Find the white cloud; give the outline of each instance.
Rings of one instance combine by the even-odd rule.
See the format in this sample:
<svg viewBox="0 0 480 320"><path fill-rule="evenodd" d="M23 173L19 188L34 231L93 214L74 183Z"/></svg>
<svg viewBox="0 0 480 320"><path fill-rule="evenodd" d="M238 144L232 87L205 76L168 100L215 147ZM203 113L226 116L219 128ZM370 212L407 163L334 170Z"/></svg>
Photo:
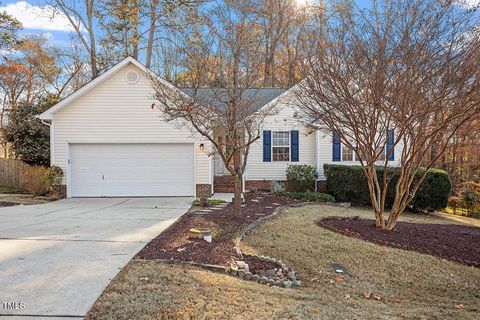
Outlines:
<svg viewBox="0 0 480 320"><path fill-rule="evenodd" d="M5 11L20 21L25 29L30 29L54 31L69 32L74 31L74 29L70 23L66 15L65 15L50 5L40 6L32 5L26 1L21 1L9 4L3 7L0 7L0 11Z"/></svg>
<svg viewBox="0 0 480 320"><path fill-rule="evenodd" d="M456 2L460 5L465 7L470 8L480 7L480 0L457 0Z"/></svg>

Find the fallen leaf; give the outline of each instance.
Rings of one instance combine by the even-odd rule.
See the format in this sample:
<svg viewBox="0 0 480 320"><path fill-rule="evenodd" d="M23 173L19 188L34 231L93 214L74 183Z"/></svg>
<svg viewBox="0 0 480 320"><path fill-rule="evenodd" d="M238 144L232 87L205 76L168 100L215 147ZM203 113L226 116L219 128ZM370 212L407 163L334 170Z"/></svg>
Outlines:
<svg viewBox="0 0 480 320"><path fill-rule="evenodd" d="M350 295L348 293L345 297L345 299L348 299L346 300L350 299Z"/></svg>
<svg viewBox="0 0 480 320"><path fill-rule="evenodd" d="M393 303L400 304L401 302L401 300L399 299L395 299L394 298Z"/></svg>
<svg viewBox="0 0 480 320"><path fill-rule="evenodd" d="M454 308L459 309L464 309L464 305L463 304L459 304L454 306L456 307Z"/></svg>
<svg viewBox="0 0 480 320"><path fill-rule="evenodd" d="M368 292L364 292L363 296L367 299L370 299L372 295L372 292L370 291L366 291Z"/></svg>
<svg viewBox="0 0 480 320"><path fill-rule="evenodd" d="M373 294L373 298L378 301L380 301L382 299L380 295Z"/></svg>
<svg viewBox="0 0 480 320"><path fill-rule="evenodd" d="M335 282L339 283L337 282L343 282L344 280L344 278L340 276L337 275L335 278Z"/></svg>

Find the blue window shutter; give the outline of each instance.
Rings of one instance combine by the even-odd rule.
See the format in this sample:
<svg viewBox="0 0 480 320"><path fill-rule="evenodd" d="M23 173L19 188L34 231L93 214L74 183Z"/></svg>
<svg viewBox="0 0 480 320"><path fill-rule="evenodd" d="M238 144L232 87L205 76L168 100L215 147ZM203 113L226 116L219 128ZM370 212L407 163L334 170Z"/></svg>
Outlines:
<svg viewBox="0 0 480 320"><path fill-rule="evenodd" d="M394 149L392 149L394 144L395 139L394 134L394 130L390 129L388 132L387 140L386 151L389 155L388 158L389 161L394 161L395 158L394 153ZM391 151L390 155L389 153L391 149Z"/></svg>
<svg viewBox="0 0 480 320"><path fill-rule="evenodd" d="M294 162L298 162L299 160L299 132L297 131L291 131L291 161Z"/></svg>
<svg viewBox="0 0 480 320"><path fill-rule="evenodd" d="M333 141L332 145L333 147L332 152L333 150L332 157L332 161L341 161L341 146L340 137L338 133L337 132L333 132Z"/></svg>
<svg viewBox="0 0 480 320"><path fill-rule="evenodd" d="M263 161L266 162L271 162L271 131L263 131Z"/></svg>

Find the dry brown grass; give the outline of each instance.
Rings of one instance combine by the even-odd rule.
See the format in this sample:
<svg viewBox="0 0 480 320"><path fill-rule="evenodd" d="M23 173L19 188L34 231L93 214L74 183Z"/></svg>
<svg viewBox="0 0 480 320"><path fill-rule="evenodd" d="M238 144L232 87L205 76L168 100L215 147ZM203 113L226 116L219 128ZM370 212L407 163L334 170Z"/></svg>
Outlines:
<svg viewBox="0 0 480 320"><path fill-rule="evenodd" d="M342 208L330 206L308 206L300 208L289 209L276 218L263 224L250 232L244 242L243 248L251 252L271 255L286 260L300 272L305 287L294 289L281 289L244 281L228 276L186 266L169 265L160 262L133 260L110 285L89 313L87 319L322 319L479 319L480 309L480 270L426 255L381 246L333 233L315 225L314 221L322 216L337 215L371 217L370 211L356 208ZM437 223L454 223L441 216L404 216L403 221ZM330 265L332 262L341 263L350 273L345 279L335 281L335 274ZM380 296L382 301L364 299L364 293L370 291Z"/></svg>

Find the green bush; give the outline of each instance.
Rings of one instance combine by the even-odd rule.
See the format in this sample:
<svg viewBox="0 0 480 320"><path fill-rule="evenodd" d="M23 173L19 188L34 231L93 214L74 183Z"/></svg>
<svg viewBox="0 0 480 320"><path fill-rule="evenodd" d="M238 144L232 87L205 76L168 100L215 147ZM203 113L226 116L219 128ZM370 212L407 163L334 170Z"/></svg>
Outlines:
<svg viewBox="0 0 480 320"><path fill-rule="evenodd" d="M283 191L285 192L280 192L278 193L279 195L294 199L310 202L335 202L335 198L332 195L318 192L311 191L301 192L293 192Z"/></svg>
<svg viewBox="0 0 480 320"><path fill-rule="evenodd" d="M42 179L45 183L47 186L49 192L54 193L60 193L63 177L63 171L60 167L56 166L50 166L45 172L42 177Z"/></svg>
<svg viewBox="0 0 480 320"><path fill-rule="evenodd" d="M11 146L11 150L14 155L30 165L42 165L47 166L50 162L50 130L48 126L44 124L34 116L46 110L58 102L58 97L53 95L49 95L32 103L22 102L14 109L9 113L9 120L5 127L3 134L5 139Z"/></svg>
<svg viewBox="0 0 480 320"><path fill-rule="evenodd" d="M480 217L480 189L478 184L471 182L465 184L462 189L460 197L462 201L461 202L461 207L465 209L467 213L467 216L476 218Z"/></svg>
<svg viewBox="0 0 480 320"><path fill-rule="evenodd" d="M334 165L324 164L324 170L326 179L326 189L327 193L332 194L337 200L350 202L355 205L371 205L370 195L367 182L361 166ZM448 204L448 198L451 192L452 185L447 173L441 170L430 169L410 205L414 210L425 211L433 211L445 208ZM387 168L387 174L388 186L386 200L386 208L390 208L393 203L395 195L395 186L398 180L399 174L399 168ZM383 167L378 167L377 170L379 177L383 176ZM415 175L418 180L425 171L422 169Z"/></svg>
<svg viewBox="0 0 480 320"><path fill-rule="evenodd" d="M287 181L286 185L287 191L296 192L302 192L311 191L315 190L315 185L318 175L316 168L314 166L306 165L288 165L286 172Z"/></svg>

